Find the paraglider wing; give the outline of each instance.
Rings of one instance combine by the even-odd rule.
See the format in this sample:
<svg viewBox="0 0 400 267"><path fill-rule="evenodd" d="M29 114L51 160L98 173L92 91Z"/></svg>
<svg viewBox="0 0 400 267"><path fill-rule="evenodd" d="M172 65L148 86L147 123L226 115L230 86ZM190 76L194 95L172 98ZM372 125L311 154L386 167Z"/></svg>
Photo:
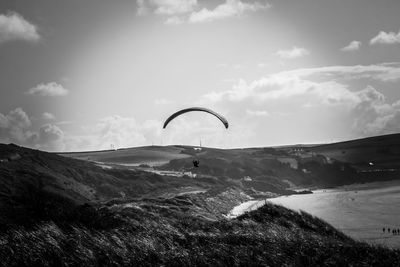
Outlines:
<svg viewBox="0 0 400 267"><path fill-rule="evenodd" d="M171 115L164 123L163 128L165 129L166 127L169 123L171 121L182 114L189 112L195 111L199 111L206 112L213 115L219 119L224 125L226 129L229 127L228 121L222 116L212 110L206 108L198 107L191 107L193 108L188 108L180 110Z"/></svg>

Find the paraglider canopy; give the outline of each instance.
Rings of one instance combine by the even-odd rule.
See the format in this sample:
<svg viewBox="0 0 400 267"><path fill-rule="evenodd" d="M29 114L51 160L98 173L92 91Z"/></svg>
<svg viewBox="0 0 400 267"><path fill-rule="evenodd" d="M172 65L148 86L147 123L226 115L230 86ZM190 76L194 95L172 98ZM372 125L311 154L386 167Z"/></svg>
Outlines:
<svg viewBox="0 0 400 267"><path fill-rule="evenodd" d="M206 112L213 115L219 119L224 125L226 129L229 127L229 124L227 120L221 115L212 110L207 108L197 107L191 107L193 108L188 108L180 110L171 115L164 123L163 128L165 129L168 124L175 118L185 113L195 111L199 111Z"/></svg>

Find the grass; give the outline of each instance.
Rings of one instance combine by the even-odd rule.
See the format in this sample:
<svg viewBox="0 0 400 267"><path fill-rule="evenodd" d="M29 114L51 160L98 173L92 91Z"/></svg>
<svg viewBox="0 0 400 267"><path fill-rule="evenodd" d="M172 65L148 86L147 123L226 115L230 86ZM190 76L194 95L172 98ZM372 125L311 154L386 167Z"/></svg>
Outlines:
<svg viewBox="0 0 400 267"><path fill-rule="evenodd" d="M393 250L354 241L328 224L306 213L299 213L271 204L267 204L259 209L245 214L233 220L207 220L179 210L169 209L168 203L160 200L156 203L137 202L138 208L126 208L110 213L106 207L99 209L89 208L81 214L88 212L95 213L94 220L83 221L79 219L66 225L51 221L43 221L30 228L22 226L11 228L0 235L0 254L2 266L246 266L250 265L257 266L400 266L400 251ZM180 199L171 202L187 206L191 204Z"/></svg>

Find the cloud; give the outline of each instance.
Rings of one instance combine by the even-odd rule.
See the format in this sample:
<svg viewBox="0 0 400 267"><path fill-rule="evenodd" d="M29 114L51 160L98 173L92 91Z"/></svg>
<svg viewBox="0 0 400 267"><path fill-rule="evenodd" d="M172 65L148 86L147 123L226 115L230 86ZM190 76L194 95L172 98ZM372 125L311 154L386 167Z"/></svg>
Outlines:
<svg viewBox="0 0 400 267"><path fill-rule="evenodd" d="M218 5L213 9L209 9L205 7L201 8L199 2L196 0L137 0L137 14L142 15L153 14L161 16L167 16L167 18L164 22L164 24L173 25L181 24L186 22L195 23L202 23L232 17L239 17L248 12L254 12L259 10L266 9L270 7L269 3L253 2L244 2L240 0L227 0L223 3Z"/></svg>
<svg viewBox="0 0 400 267"><path fill-rule="evenodd" d="M69 125L74 124L74 121L60 121L55 124L59 125Z"/></svg>
<svg viewBox="0 0 400 267"><path fill-rule="evenodd" d="M17 40L21 40L33 42L37 42L40 38L37 30L37 26L34 25L26 20L20 15L17 13L14 12L6 14L0 14L0 43Z"/></svg>
<svg viewBox="0 0 400 267"><path fill-rule="evenodd" d="M291 70L275 73L250 82L241 79L230 89L223 91L209 93L203 96L201 104L207 104L228 110L231 117L248 125L249 123L245 115L253 117L253 130L258 133L268 133L276 138L277 142L284 142L285 134L289 143L295 138L305 138L314 137L319 134L331 138L336 134L342 134L346 138L350 138L389 133L400 131L400 102L390 103L380 91L368 83L375 81L390 82L400 80L400 63L384 63L375 65L335 66ZM284 122L276 115L286 113ZM368 84L360 89L353 85ZM299 125L298 129L292 125ZM268 112L264 111L267 106Z"/></svg>
<svg viewBox="0 0 400 267"><path fill-rule="evenodd" d="M341 47L341 51L347 52L350 51L354 51L359 50L360 47L362 43L359 41L354 40L354 41L351 42L346 46L342 48Z"/></svg>
<svg viewBox="0 0 400 267"><path fill-rule="evenodd" d="M38 127L38 125L33 125L29 117L20 107L4 115L0 113L0 142L7 143L14 143L31 148L49 151L72 151L97 150L110 149L111 144L116 148L131 147L155 144L190 144L197 145L200 137L206 144L218 146L228 140L225 135L226 131L221 122L212 116L205 116L200 120L191 120L190 115L182 120L178 119L166 130L162 130L162 122L157 120L147 120L143 122L138 122L134 117L125 117L116 115L104 117L93 124L86 125L81 127L80 132L66 133L60 128L62 124L51 123L47 123ZM249 130L240 128L239 135L241 135Z"/></svg>
<svg viewBox="0 0 400 267"><path fill-rule="evenodd" d="M343 81L361 79L365 79L378 80L384 82L395 81L400 80L400 63L385 63L374 65L334 66L330 66L314 68L305 68L288 71L284 71L270 75L249 83L242 79L230 89L222 92L211 92L203 96L209 101L216 102L226 99L232 102L236 102L251 98L258 101L265 99L273 99L287 97L309 93L319 94L326 99L331 99L330 104L333 98L337 98L341 95L353 96ZM314 81L314 77L318 77L318 82ZM337 82L342 79L343 82Z"/></svg>
<svg viewBox="0 0 400 267"><path fill-rule="evenodd" d="M50 124L46 124L40 127L38 132L34 130L34 126L27 113L21 108L17 108L12 110L7 114L0 113L0 142L5 143L15 143L24 146L51 151L57 150L61 150L64 148L63 137L64 135L61 129L54 125Z"/></svg>
<svg viewBox="0 0 400 267"><path fill-rule="evenodd" d="M27 94L33 95L48 96L54 97L52 96L64 96L66 95L70 92L61 85L54 82L51 82L46 84L42 83L28 90Z"/></svg>
<svg viewBox="0 0 400 267"><path fill-rule="evenodd" d="M275 54L281 58L286 59L293 59L303 57L309 55L310 53L307 49L294 46L292 49L286 50L278 50Z"/></svg>
<svg viewBox="0 0 400 267"><path fill-rule="evenodd" d="M377 80L385 82L388 81L396 81L400 79L400 62L392 62L390 63L385 63L369 65L353 65L349 66L341 65L310 68L295 69L295 70L281 72L279 76L300 77L304 77L317 75L322 77L326 79L333 79L331 78L340 79L345 79L349 80L364 79L362 78Z"/></svg>
<svg viewBox="0 0 400 267"><path fill-rule="evenodd" d="M367 86L366 88L356 93L358 94L360 100L354 108L351 116L355 117L353 128L360 134L364 136L384 134L395 133L400 131L399 117L400 111L399 101L392 104L388 103L384 95L371 86Z"/></svg>
<svg viewBox="0 0 400 267"><path fill-rule="evenodd" d="M393 44L400 43L400 30L397 34L394 32L390 32L380 31L379 34L371 39L370 42L371 45L378 44Z"/></svg>
<svg viewBox="0 0 400 267"><path fill-rule="evenodd" d="M246 114L250 116L261 117L265 117L270 115L267 111L263 110L246 110Z"/></svg>
<svg viewBox="0 0 400 267"><path fill-rule="evenodd" d="M116 148L139 146L151 144L154 140L157 144L160 139L162 127L162 123L160 121L152 120L148 120L142 123L138 123L133 117L125 117L117 115L105 117L99 120L96 124L88 126L82 127L83 135L70 136L65 138L66 150L71 151L96 150L109 149L112 145Z"/></svg>
<svg viewBox="0 0 400 267"><path fill-rule="evenodd" d="M215 117L204 113L189 113L175 119L166 129L162 129L162 121L156 120L147 120L139 123L134 117L110 116L100 119L97 123L82 128L82 135L77 135L64 137L67 151L98 150L110 148L112 143L116 149L117 148L140 146L155 144L160 144L164 145L171 144L179 144L198 145L201 138L203 144L210 146L222 147L226 144L233 143L245 137L252 135L251 128L247 125L239 124L230 126L229 131L225 129L224 125ZM217 111L225 114L222 109Z"/></svg>
<svg viewBox="0 0 400 267"><path fill-rule="evenodd" d="M47 120L55 120L56 116L51 113L47 112L44 112L42 115L42 119Z"/></svg>
<svg viewBox="0 0 400 267"><path fill-rule="evenodd" d="M0 112L0 140L3 142L17 142L15 143L24 142L31 137L30 131L28 131L32 124L30 119L26 113L21 108L17 108L7 113L9 114L4 115Z"/></svg>
<svg viewBox="0 0 400 267"><path fill-rule="evenodd" d="M216 102L226 100L232 102L240 102L245 100L249 100L255 103L261 103L268 100L287 99L304 95L311 95L318 97L318 101L322 101L323 103L333 105L346 99L351 99L352 97L345 85L332 81L317 82L305 79L300 76L296 76L288 73L282 72L248 83L241 79L238 84L234 85L232 89L222 92L217 93L213 92L204 96L207 99Z"/></svg>
<svg viewBox="0 0 400 267"><path fill-rule="evenodd" d="M212 10L204 8L199 11L190 13L189 22L194 23L210 22L216 20L223 19L231 17L235 17L243 15L246 12L254 12L262 9L266 9L270 7L268 3L263 4L259 2L250 3L246 2L243 2L239 0L226 0L225 3L219 5Z"/></svg>
<svg viewBox="0 0 400 267"><path fill-rule="evenodd" d="M137 11L139 15L144 15L150 12L159 15L173 15L191 12L197 5L197 0L147 0L149 1L143 0L138 0L137 3L138 7L138 11Z"/></svg>
<svg viewBox="0 0 400 267"><path fill-rule="evenodd" d="M165 24L170 25L178 25L184 23L184 20L181 18L177 16L172 16L174 17L169 17L165 22Z"/></svg>
<svg viewBox="0 0 400 267"><path fill-rule="evenodd" d="M63 132L58 126L51 124L46 124L42 126L39 129L37 141L39 145L39 148L44 150L51 151L61 151L63 150L65 146L63 141L64 137L64 133Z"/></svg>

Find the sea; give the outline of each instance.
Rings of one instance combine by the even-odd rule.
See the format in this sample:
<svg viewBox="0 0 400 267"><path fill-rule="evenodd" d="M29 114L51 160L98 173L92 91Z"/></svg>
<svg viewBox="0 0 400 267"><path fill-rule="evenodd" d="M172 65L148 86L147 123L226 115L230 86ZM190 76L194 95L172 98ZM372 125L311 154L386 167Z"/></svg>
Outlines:
<svg viewBox="0 0 400 267"><path fill-rule="evenodd" d="M377 244L393 248L400 248L400 181L387 181L344 186L332 189L324 189L316 190L311 194L283 196L267 200L269 201L297 211L302 210L322 219L352 238L372 244ZM399 229L398 234L394 234L393 231Z"/></svg>

